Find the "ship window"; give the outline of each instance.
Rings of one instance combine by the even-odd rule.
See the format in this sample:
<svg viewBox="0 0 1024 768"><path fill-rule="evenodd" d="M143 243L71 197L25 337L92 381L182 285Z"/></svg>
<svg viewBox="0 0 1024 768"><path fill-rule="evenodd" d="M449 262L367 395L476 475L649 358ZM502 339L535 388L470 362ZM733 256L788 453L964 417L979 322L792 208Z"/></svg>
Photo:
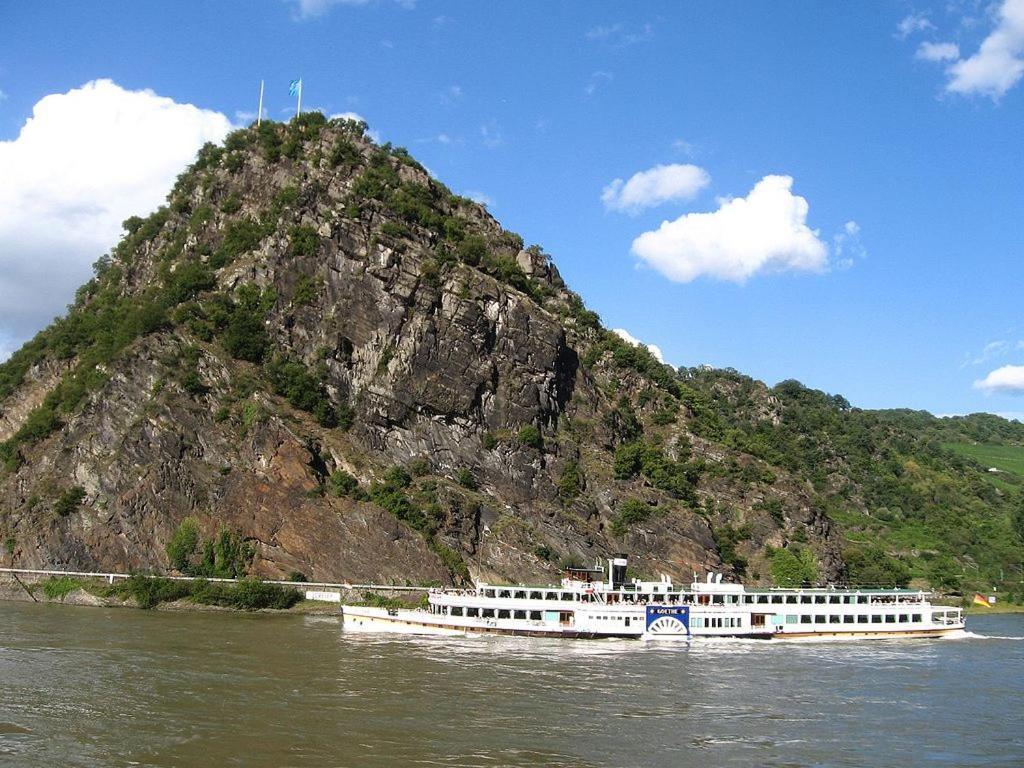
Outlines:
<svg viewBox="0 0 1024 768"><path fill-rule="evenodd" d="M829 597L829 603L832 604L839 604L840 602L840 596L836 595L834 595Z"/></svg>
<svg viewBox="0 0 1024 768"><path fill-rule="evenodd" d="M802 595L801 594L800 599L801 604L809 604L813 601L810 595Z"/></svg>
<svg viewBox="0 0 1024 768"><path fill-rule="evenodd" d="M697 628L703 628L703 617L693 617L691 620L692 627Z"/></svg>
<svg viewBox="0 0 1024 768"><path fill-rule="evenodd" d="M743 603L746 604L752 604L753 602L753 595L744 595L743 598Z"/></svg>
<svg viewBox="0 0 1024 768"><path fill-rule="evenodd" d="M782 595L772 595L771 598L771 604L782 604L783 600Z"/></svg>
<svg viewBox="0 0 1024 768"><path fill-rule="evenodd" d="M871 616L871 623L882 623L882 616L877 614Z"/></svg>
<svg viewBox="0 0 1024 768"><path fill-rule="evenodd" d="M466 608L466 617L479 617L479 608Z"/></svg>
<svg viewBox="0 0 1024 768"><path fill-rule="evenodd" d="M509 598L511 593L507 590L501 590L498 594L499 599L500 598Z"/></svg>
<svg viewBox="0 0 1024 768"><path fill-rule="evenodd" d="M463 616L463 607L452 607L450 610L450 615L455 616Z"/></svg>
<svg viewBox="0 0 1024 768"><path fill-rule="evenodd" d="M826 602L826 597L823 595L816 595L814 599L815 604L825 604Z"/></svg>
<svg viewBox="0 0 1024 768"><path fill-rule="evenodd" d="M785 624L794 624L798 623L798 616L794 615L785 615Z"/></svg>
<svg viewBox="0 0 1024 768"><path fill-rule="evenodd" d="M858 595L857 598L857 603L860 604L867 604L869 601L868 596L862 595Z"/></svg>
<svg viewBox="0 0 1024 768"><path fill-rule="evenodd" d="M656 585L652 587L652 591L655 592L659 592L659 587Z"/></svg>
<svg viewBox="0 0 1024 768"><path fill-rule="evenodd" d="M480 615L484 618L493 618L495 613L493 609L483 609Z"/></svg>
<svg viewBox="0 0 1024 768"><path fill-rule="evenodd" d="M757 598L757 603L760 604L767 604L768 602L768 596L766 595L758 595Z"/></svg>
<svg viewBox="0 0 1024 768"><path fill-rule="evenodd" d="M719 605L724 605L724 600L723 596L719 595L712 596L712 604Z"/></svg>
<svg viewBox="0 0 1024 768"><path fill-rule="evenodd" d="M837 624L841 623L841 617L838 615L830 615L829 618L829 623L833 624Z"/></svg>
<svg viewBox="0 0 1024 768"><path fill-rule="evenodd" d="M513 617L516 619L526 619L526 610L515 610Z"/></svg>
<svg viewBox="0 0 1024 768"><path fill-rule="evenodd" d="M801 615L800 622L804 624L808 624L812 623L812 617L809 615Z"/></svg>
<svg viewBox="0 0 1024 768"><path fill-rule="evenodd" d="M912 621L915 622L919 622L923 619L921 614L913 614L912 617Z"/></svg>
<svg viewBox="0 0 1024 768"><path fill-rule="evenodd" d="M892 614L887 614L885 617L885 622L888 623L895 623L896 621L896 616Z"/></svg>
<svg viewBox="0 0 1024 768"><path fill-rule="evenodd" d="M545 596L546 601L547 600L558 600L558 593L552 592L547 592Z"/></svg>
<svg viewBox="0 0 1024 768"><path fill-rule="evenodd" d="M843 618L843 623L851 624L855 622L855 617L852 615L844 615Z"/></svg>
<svg viewBox="0 0 1024 768"><path fill-rule="evenodd" d="M817 624L822 624L826 623L826 616L822 615L816 615L814 618L814 623Z"/></svg>
<svg viewBox="0 0 1024 768"><path fill-rule="evenodd" d="M796 595L787 595L785 599L786 604L797 604L798 600Z"/></svg>
<svg viewBox="0 0 1024 768"><path fill-rule="evenodd" d="M569 601L573 600L573 594L571 593L562 593L561 595L561 599L565 601Z"/></svg>
<svg viewBox="0 0 1024 768"><path fill-rule="evenodd" d="M498 610L497 618L502 619L506 619L510 618L510 610Z"/></svg>
<svg viewBox="0 0 1024 768"><path fill-rule="evenodd" d="M543 599L543 593L536 591L534 591L529 594L530 599L539 600Z"/></svg>
<svg viewBox="0 0 1024 768"><path fill-rule="evenodd" d="M867 615L858 615L857 618L857 623L863 624L864 623L868 623L869 620Z"/></svg>
<svg viewBox="0 0 1024 768"><path fill-rule="evenodd" d="M909 620L909 615L905 614L900 614L899 617L899 622L904 623L908 622Z"/></svg>
<svg viewBox="0 0 1024 768"><path fill-rule="evenodd" d="M488 589L484 591L484 596L488 598L494 598L495 596L495 591L492 589Z"/></svg>
<svg viewBox="0 0 1024 768"><path fill-rule="evenodd" d="M524 591L518 591L514 593L514 597L517 599L526 599L528 594Z"/></svg>
<svg viewBox="0 0 1024 768"><path fill-rule="evenodd" d="M627 616L625 619L625 626L628 627L630 626L630 617Z"/></svg>

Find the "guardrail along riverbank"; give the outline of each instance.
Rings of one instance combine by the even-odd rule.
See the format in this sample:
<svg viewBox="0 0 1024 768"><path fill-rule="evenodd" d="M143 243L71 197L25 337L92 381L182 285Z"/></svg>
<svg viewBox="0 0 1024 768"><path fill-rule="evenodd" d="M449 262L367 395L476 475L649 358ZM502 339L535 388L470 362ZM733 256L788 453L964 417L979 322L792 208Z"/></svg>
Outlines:
<svg viewBox="0 0 1024 768"><path fill-rule="evenodd" d="M346 582L318 582L237 578L150 575L125 573L13 568L0 568L0 599L102 606L162 607L183 610L237 609L242 610L274 609L310 613L334 613L338 603L365 603L383 605L410 605L424 600L429 586L386 584L354 584Z"/></svg>

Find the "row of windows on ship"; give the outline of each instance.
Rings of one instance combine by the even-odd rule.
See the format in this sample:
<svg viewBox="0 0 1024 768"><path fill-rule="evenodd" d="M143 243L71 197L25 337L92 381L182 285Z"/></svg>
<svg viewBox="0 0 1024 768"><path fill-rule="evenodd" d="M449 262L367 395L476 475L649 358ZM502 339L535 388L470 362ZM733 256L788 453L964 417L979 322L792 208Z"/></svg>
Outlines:
<svg viewBox="0 0 1024 768"><path fill-rule="evenodd" d="M888 593L876 594L770 594L716 595L685 593L669 593L653 595L643 593L621 592L598 593L500 589L487 588L480 591L485 598L618 603L643 605L651 601L668 604L723 605L767 605L800 604L831 605L899 604L921 603L923 599L921 593L899 594Z"/></svg>
<svg viewBox="0 0 1024 768"><path fill-rule="evenodd" d="M875 624L918 623L922 622L922 614L900 613L896 614L876 614L804 615L788 614L781 617L781 622L787 625L806 624ZM542 621L543 611L512 610L450 606L431 606L433 612L459 617L470 617ZM693 628L739 628L743 626L743 617L713 617L691 616L689 625ZM627 627L630 622L630 616L603 616L599 615L592 618L596 620L624 621Z"/></svg>

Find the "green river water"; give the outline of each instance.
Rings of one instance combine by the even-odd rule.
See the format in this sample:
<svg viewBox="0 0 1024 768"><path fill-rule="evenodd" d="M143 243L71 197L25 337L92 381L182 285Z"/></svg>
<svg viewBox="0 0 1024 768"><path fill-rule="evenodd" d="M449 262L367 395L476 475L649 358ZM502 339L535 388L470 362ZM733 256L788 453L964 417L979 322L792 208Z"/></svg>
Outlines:
<svg viewBox="0 0 1024 768"><path fill-rule="evenodd" d="M63 766L817 766L1024 766L1024 614L970 617L971 637L963 640L783 643L726 641L663 645L621 641L566 641L507 638L437 638L346 635L335 617L184 613L3 603L0 607L0 764L29 768Z"/></svg>

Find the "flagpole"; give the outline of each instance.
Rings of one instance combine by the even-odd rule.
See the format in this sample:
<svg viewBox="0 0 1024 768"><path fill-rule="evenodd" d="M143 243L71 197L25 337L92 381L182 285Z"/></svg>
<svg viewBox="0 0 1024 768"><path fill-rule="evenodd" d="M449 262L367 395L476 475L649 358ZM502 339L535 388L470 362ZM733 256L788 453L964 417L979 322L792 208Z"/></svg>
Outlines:
<svg viewBox="0 0 1024 768"><path fill-rule="evenodd" d="M301 76L298 85L298 95L297 110L296 117L299 117L301 114L301 104L303 84Z"/></svg>
<svg viewBox="0 0 1024 768"><path fill-rule="evenodd" d="M261 80L260 90L259 103L257 118L257 127L259 127L261 123L263 99L264 95L264 82L265 81Z"/></svg>

